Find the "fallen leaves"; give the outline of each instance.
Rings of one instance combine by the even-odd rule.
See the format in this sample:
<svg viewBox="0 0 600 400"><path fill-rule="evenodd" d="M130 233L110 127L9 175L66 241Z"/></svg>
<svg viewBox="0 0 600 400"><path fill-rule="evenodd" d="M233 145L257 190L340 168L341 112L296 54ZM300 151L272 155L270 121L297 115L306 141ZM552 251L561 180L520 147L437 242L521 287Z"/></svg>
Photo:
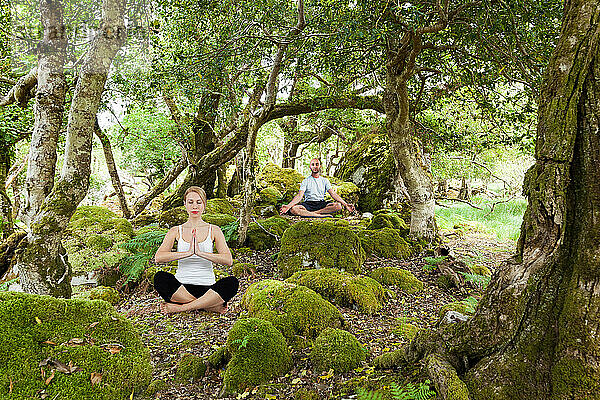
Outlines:
<svg viewBox="0 0 600 400"><path fill-rule="evenodd" d="M102 373L92 372L90 378L92 385L93 386L100 383L102 379L103 374Z"/></svg>
<svg viewBox="0 0 600 400"><path fill-rule="evenodd" d="M12 394L13 388L13 384L12 377L9 377L9 394Z"/></svg>
<svg viewBox="0 0 600 400"><path fill-rule="evenodd" d="M44 382L46 386L49 385L53 378L54 378L55 374L55 370L52 370L51 374L47 379L46 378Z"/></svg>
<svg viewBox="0 0 600 400"><path fill-rule="evenodd" d="M46 366L52 369L52 371L56 370L63 373L67 374L71 374L78 371L81 371L82 369L78 367L73 365L72 360L67 364L47 358L48 359L42 360L39 364L39 366L42 367Z"/></svg>

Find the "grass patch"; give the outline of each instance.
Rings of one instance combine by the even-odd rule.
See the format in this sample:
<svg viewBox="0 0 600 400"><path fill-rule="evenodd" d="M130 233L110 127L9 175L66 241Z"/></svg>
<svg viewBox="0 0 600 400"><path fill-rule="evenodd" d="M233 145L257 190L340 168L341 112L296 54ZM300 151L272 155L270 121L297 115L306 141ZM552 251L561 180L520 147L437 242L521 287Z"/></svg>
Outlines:
<svg viewBox="0 0 600 400"><path fill-rule="evenodd" d="M520 198L511 200L505 203L497 204L491 213L490 210L495 201L476 197L472 199L472 203L482 208L482 210L477 209L463 203L448 201L442 203L449 207L442 207L436 206L436 218L438 225L441 229L456 229L461 227L468 230L472 230L496 235L499 240L509 240L516 241L519 236L523 215L527 206L527 199Z"/></svg>

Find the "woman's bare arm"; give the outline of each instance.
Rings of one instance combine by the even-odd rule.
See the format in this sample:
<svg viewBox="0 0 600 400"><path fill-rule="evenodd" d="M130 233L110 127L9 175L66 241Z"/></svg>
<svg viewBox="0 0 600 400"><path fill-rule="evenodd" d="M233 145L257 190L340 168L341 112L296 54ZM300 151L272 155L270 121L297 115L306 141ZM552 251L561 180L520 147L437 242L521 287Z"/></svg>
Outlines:
<svg viewBox="0 0 600 400"><path fill-rule="evenodd" d="M156 263L166 263L188 257L193 254L193 250L190 245L190 250L185 252L175 252L171 251L178 231L177 227L172 227L167 233L161 245L158 249L156 253L154 258Z"/></svg>
<svg viewBox="0 0 600 400"><path fill-rule="evenodd" d="M213 225L212 229L215 246L217 253L212 253L200 251L195 246L196 252L195 254L210 261L214 263L228 266L232 266L233 260L232 255L220 227Z"/></svg>

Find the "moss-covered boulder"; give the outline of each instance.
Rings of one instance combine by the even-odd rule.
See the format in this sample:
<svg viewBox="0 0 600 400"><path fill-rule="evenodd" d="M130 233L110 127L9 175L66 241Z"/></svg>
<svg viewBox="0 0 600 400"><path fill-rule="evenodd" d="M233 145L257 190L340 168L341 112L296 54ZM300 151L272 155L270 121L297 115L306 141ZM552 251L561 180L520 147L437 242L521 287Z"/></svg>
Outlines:
<svg viewBox="0 0 600 400"><path fill-rule="evenodd" d="M201 218L208 223L222 227L233 222L237 220L237 218L228 214L212 213L204 213Z"/></svg>
<svg viewBox="0 0 600 400"><path fill-rule="evenodd" d="M207 200L207 204L204 213L209 214L227 214L232 216L236 216L238 214L233 206L228 199L222 198L213 198Z"/></svg>
<svg viewBox="0 0 600 400"><path fill-rule="evenodd" d="M335 174L336 178L354 183L358 187L360 194L358 204L359 210L373 212L386 206L394 197L395 192L393 180L397 173L393 157L389 151L389 145L385 133L372 133L364 136L349 149L342 158Z"/></svg>
<svg viewBox="0 0 600 400"><path fill-rule="evenodd" d="M285 374L291 368L291 355L284 337L269 321L255 318L246 318L237 320L229 332L226 343L226 351L231 356L223 376L224 392L235 392L264 383L278 376Z"/></svg>
<svg viewBox="0 0 600 400"><path fill-rule="evenodd" d="M230 355L227 351L227 346L221 346L214 351L207 359L207 363L211 368L216 369L223 367L228 363L230 359Z"/></svg>
<svg viewBox="0 0 600 400"><path fill-rule="evenodd" d="M423 283L410 272L410 271L393 267L379 267L369 273L369 276L383 285L390 286L397 286L407 293L411 294L423 290Z"/></svg>
<svg viewBox="0 0 600 400"><path fill-rule="evenodd" d="M352 275L335 269L311 269L297 272L285 281L308 287L333 303L354 308L366 313L372 313L380 309L382 304L386 299L386 290L376 281L368 277Z"/></svg>
<svg viewBox="0 0 600 400"><path fill-rule="evenodd" d="M372 230L364 229L357 232L361 242L361 244L367 255L373 255L384 258L405 259L411 257L415 250L410 244L403 239L400 231L392 228L382 228L384 229Z"/></svg>
<svg viewBox="0 0 600 400"><path fill-rule="evenodd" d="M330 181L335 192L341 196L346 202L354 204L358 204L360 194L359 189L353 182L345 182L337 178L333 177L327 177ZM325 197L325 201L334 201L334 199L327 193Z"/></svg>
<svg viewBox="0 0 600 400"><path fill-rule="evenodd" d="M316 339L310 355L311 361L317 370L322 371L327 371L331 369L337 373L344 373L356 368L366 359L366 350L358 341L354 335L344 330L338 329L326 329Z"/></svg>
<svg viewBox="0 0 600 400"><path fill-rule="evenodd" d="M471 297L463 300L448 303L441 307L439 311L439 316L440 320L448 311L454 311L464 315L471 316L475 313L475 310L477 306L478 302L475 298Z"/></svg>
<svg viewBox="0 0 600 400"><path fill-rule="evenodd" d="M148 349L144 346L134 326L105 301L76 299L68 300L42 296L10 292L1 292L0 300L0 398L29 400L39 398L38 392L43 389L49 398L101 400L128 399L132 393L143 392L150 381L152 368ZM46 386L40 375L40 367L43 371L47 380L55 369L55 375ZM90 378L93 373L101 375L101 383L93 385ZM68 368L73 373L65 373L62 366Z"/></svg>
<svg viewBox="0 0 600 400"><path fill-rule="evenodd" d="M269 163L263 167L257 177L257 184L260 189L271 187L277 189L282 195L281 201L287 203L299 192L300 184L304 178L301 174L294 169L288 168L281 168L274 164Z"/></svg>
<svg viewBox="0 0 600 400"><path fill-rule="evenodd" d="M149 385L146 390L145 394L148 396L153 397L159 392L168 388L168 384L165 380L161 379L154 379Z"/></svg>
<svg viewBox="0 0 600 400"><path fill-rule="evenodd" d="M402 218L400 214L388 209L379 209L375 213L366 229L375 230L385 228L392 228L400 231L401 235L405 238L408 233L409 229L407 222Z"/></svg>
<svg viewBox="0 0 600 400"><path fill-rule="evenodd" d="M99 286L91 290L89 296L90 300L103 300L115 306L120 300L120 296L116 289L112 287Z"/></svg>
<svg viewBox="0 0 600 400"><path fill-rule="evenodd" d="M132 225L136 228L138 228L158 223L158 218L157 214L153 213L145 212L145 211L131 220Z"/></svg>
<svg viewBox="0 0 600 400"><path fill-rule="evenodd" d="M484 276L489 277L491 276L491 272L489 268L484 265L478 264L472 264L467 266L472 274Z"/></svg>
<svg viewBox="0 0 600 400"><path fill-rule="evenodd" d="M95 271L104 268L115 268L128 253L118 245L131 239L134 235L133 227L126 219L120 218L108 208L96 206L83 206L78 208L70 220L63 238L63 245L67 251L68 259L73 269L74 275Z"/></svg>
<svg viewBox="0 0 600 400"><path fill-rule="evenodd" d="M180 206L161 212L158 218L158 222L159 226L165 228L169 228L175 226L180 225L186 222L188 218L187 212L184 206Z"/></svg>
<svg viewBox="0 0 600 400"><path fill-rule="evenodd" d="M290 227L291 223L288 219L278 216L274 216L267 219L263 219L250 223L248 227L246 245L255 250L265 250L275 247L279 242L287 229Z"/></svg>
<svg viewBox="0 0 600 400"><path fill-rule="evenodd" d="M268 205L276 206L280 201L284 197L281 191L274 187L267 187L259 191L258 196L256 200L256 205L261 206L270 206Z"/></svg>
<svg viewBox="0 0 600 400"><path fill-rule="evenodd" d="M260 218L268 218L270 217L279 215L279 211L278 210L275 206L271 205L264 205L262 206L255 206L252 213Z"/></svg>
<svg viewBox="0 0 600 400"><path fill-rule="evenodd" d="M252 284L241 299L241 304L249 316L269 320L285 336L289 343L297 347L305 344L305 338L312 339L318 336L320 332L329 327L338 328L343 327L345 323L341 314L332 304L325 300L317 293L307 287L275 280L264 280Z"/></svg>
<svg viewBox="0 0 600 400"><path fill-rule="evenodd" d="M286 278L299 270L325 268L334 268L354 274L359 274L365 258L365 253L361 245L359 237L346 224L329 221L300 221L286 230L281 241L281 250L278 257L277 264L282 276Z"/></svg>
<svg viewBox="0 0 600 400"><path fill-rule="evenodd" d="M177 363L176 367L175 380L178 382L183 383L185 382L190 383L198 380L203 377L207 369L207 367L202 358L198 356L191 354L187 353L182 355L181 359Z"/></svg>

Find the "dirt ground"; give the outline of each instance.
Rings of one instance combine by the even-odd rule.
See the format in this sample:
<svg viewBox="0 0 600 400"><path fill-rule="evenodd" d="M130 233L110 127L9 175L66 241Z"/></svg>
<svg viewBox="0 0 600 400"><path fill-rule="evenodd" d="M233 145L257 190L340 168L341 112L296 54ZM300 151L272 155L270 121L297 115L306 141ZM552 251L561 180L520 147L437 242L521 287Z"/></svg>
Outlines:
<svg viewBox="0 0 600 400"><path fill-rule="evenodd" d="M394 350L406 344L406 340L395 333L399 318L408 317L414 325L424 328L434 328L438 318L438 310L444 304L471 296L478 298L481 294L476 290L466 293L440 288L436 283L437 271L428 272L422 256L407 260L368 258L363 267L364 273L382 266L393 266L409 270L424 283L424 290L410 296L397 288L389 288L396 293L377 313L369 315L347 308L336 305L350 326L349 330L368 349L369 354L362 367L346 374L331 374L313 371L306 351L293 353L294 366L288 374L260 387L255 388L227 399L244 398L281 399L300 398L302 393L310 392L321 399L354 399L356 386L374 390L393 382L401 385L410 382L418 382L426 379L419 365L408 371L378 371L368 365L371 360L385 352ZM165 399L210 399L218 397L222 385L221 370L208 370L206 376L195 383L181 384L174 383L175 367L182 354L189 353L205 358L225 343L228 331L242 312L239 303L241 296L249 285L260 279L280 279L272 256L278 249L236 257L240 262L250 262L259 266L255 277L240 277L240 292L231 302L227 313L223 315L203 312L194 312L170 315L161 314L158 308L160 299L152 289L135 292L118 307L119 311L128 314L141 333L142 338L150 350L154 369L153 378L166 380L169 387L150 398ZM475 264L484 265L493 271L502 266L502 261L511 255L515 245L511 242L499 242L493 237L473 233L461 236L451 235L445 244L456 259Z"/></svg>

